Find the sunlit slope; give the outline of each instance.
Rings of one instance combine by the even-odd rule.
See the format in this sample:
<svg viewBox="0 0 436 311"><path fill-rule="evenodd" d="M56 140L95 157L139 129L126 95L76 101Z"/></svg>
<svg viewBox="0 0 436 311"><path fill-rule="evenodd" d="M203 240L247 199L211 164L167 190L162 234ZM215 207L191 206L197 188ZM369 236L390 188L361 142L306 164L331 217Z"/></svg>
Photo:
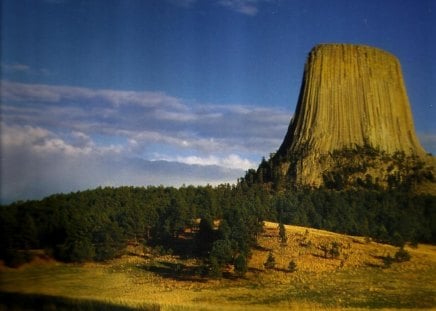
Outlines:
<svg viewBox="0 0 436 311"><path fill-rule="evenodd" d="M42 294L54 296L103 301L113 304L135 307L157 305L163 310L283 310L295 309L302 310L359 310L371 307L392 310L400 308L418 308L431 309L436 307L436 245L420 245L416 248L406 247L412 258L408 261L386 265L383 259L389 255L393 257L399 247L376 243L365 238L349 236L316 229L285 225L287 240L286 245L280 242L278 223L265 222L265 232L259 236L259 246L253 250L248 272L244 278L229 277L220 280L210 279L206 277L180 278L176 272L168 273L168 268L178 265L187 269L198 267L199 263L196 259L183 259L173 255L157 255L147 248L129 246L125 256L103 264L91 263L82 265L68 264L40 260L19 269L0 268L0 291L30 294ZM271 251L277 263L273 269L265 269L264 264ZM339 254L332 256L328 251L326 257L322 247L330 248L333 243L339 246ZM296 263L296 271L291 273L288 269L290 260Z"/></svg>

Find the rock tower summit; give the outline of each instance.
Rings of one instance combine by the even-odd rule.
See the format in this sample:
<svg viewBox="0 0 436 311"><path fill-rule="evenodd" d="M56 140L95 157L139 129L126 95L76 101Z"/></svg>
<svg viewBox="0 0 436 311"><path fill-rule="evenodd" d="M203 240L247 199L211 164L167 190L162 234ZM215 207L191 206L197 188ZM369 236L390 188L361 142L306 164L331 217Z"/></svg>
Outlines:
<svg viewBox="0 0 436 311"><path fill-rule="evenodd" d="M388 184L389 174L394 174L398 169L394 163L388 163L387 157L398 157L420 159L429 158L417 138L414 128L412 115L400 64L397 58L391 54L380 49L363 45L341 44L322 44L314 47L310 53L306 64L296 111L284 140L278 151L270 161L269 166L273 167L289 180L302 185L321 186L335 178L346 178L341 182L350 183L360 182L364 180ZM348 165L350 167L348 176L337 170ZM383 157L386 165L381 164Z"/></svg>

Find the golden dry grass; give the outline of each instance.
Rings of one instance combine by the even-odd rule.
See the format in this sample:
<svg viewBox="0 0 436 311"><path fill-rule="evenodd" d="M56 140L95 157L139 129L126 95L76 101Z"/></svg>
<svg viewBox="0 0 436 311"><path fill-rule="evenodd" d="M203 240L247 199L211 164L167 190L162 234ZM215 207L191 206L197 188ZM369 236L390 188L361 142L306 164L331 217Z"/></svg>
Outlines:
<svg viewBox="0 0 436 311"><path fill-rule="evenodd" d="M187 267L196 266L195 260L182 260L175 256L150 257L139 248L130 248L130 255L105 263L91 263L80 265L38 261L18 269L0 268L0 291L45 294L56 296L99 300L116 304L138 307L144 304L157 303L164 310L293 310L357 310L369 308L390 309L418 307L428 309L436 308L436 246L421 245L416 249L406 247L412 256L409 262L394 263L390 268L383 267L382 257L397 251L395 247L367 241L362 237L347 236L315 229L286 225L288 240L286 247L280 244L277 224L266 222L264 232L259 239L260 247L254 250L246 277L242 279L230 279L214 280L198 278L182 280L148 269L179 263ZM334 242L341 244L339 257L325 259L319 247ZM270 250L276 258L276 269L266 270L263 265ZM297 263L297 271L293 273L286 271L290 260Z"/></svg>

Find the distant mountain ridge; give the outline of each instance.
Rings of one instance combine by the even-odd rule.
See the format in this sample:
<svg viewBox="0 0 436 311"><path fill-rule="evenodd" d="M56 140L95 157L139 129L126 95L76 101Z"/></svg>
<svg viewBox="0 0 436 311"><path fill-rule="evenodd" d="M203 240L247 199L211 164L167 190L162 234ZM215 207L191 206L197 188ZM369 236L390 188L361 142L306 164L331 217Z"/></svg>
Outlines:
<svg viewBox="0 0 436 311"><path fill-rule="evenodd" d="M305 66L302 84L295 114L290 123L288 131L281 146L268 162L264 161L256 173L258 181L274 182L276 187L283 183L298 186L341 188L352 186L378 185L383 188L396 187L402 184L415 185L425 183L436 190L434 165L436 160L426 153L419 141L415 132L412 115L399 60L391 54L380 49L363 45L341 44L322 44L314 47L310 53Z"/></svg>

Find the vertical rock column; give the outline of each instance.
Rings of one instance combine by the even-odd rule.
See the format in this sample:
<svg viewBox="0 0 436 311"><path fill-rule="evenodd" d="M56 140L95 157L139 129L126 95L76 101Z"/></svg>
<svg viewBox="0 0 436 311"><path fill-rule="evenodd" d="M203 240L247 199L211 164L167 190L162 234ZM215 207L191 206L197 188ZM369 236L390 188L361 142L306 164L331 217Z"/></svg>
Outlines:
<svg viewBox="0 0 436 311"><path fill-rule="evenodd" d="M286 136L277 154L281 157L290 159L287 164L294 168L297 183L319 186L322 182L322 174L327 168L320 162L320 158L335 151L358 146L369 146L389 154L400 151L408 155L424 156L425 152L416 137L409 102L404 83L400 64L397 58L388 52L368 46L344 44L323 44L317 46L310 52L305 68L297 109Z"/></svg>

